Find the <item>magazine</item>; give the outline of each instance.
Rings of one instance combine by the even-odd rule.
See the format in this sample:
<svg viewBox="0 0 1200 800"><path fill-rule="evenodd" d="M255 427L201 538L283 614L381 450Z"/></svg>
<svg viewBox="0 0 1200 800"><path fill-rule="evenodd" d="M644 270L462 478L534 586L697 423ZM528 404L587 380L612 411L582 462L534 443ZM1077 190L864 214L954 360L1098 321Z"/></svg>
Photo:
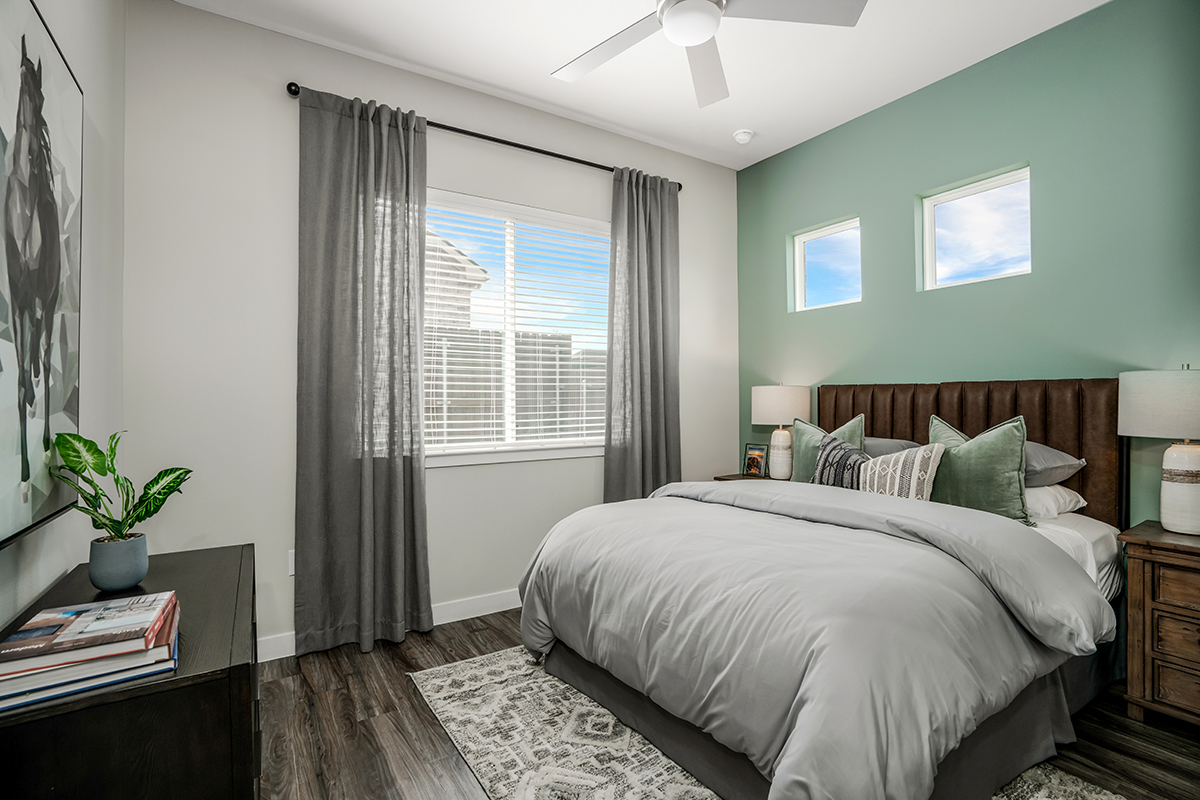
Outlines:
<svg viewBox="0 0 1200 800"><path fill-rule="evenodd" d="M149 648L162 625L170 618L169 612L175 603L175 593L172 591L43 610L34 616L0 644L0 676L9 674L124 653L141 651Z"/></svg>
<svg viewBox="0 0 1200 800"><path fill-rule="evenodd" d="M171 648L173 654L171 658L141 666L129 668L92 677L0 699L0 712L113 684L120 683L138 678L170 671L177 668L176 646L178 634L177 630Z"/></svg>
<svg viewBox="0 0 1200 800"><path fill-rule="evenodd" d="M175 603L171 612L171 622L160 627L151 647L147 650L15 673L0 678L0 701L10 697L55 686L64 685L107 674L145 667L167 660L177 661L177 635L180 611L179 604Z"/></svg>

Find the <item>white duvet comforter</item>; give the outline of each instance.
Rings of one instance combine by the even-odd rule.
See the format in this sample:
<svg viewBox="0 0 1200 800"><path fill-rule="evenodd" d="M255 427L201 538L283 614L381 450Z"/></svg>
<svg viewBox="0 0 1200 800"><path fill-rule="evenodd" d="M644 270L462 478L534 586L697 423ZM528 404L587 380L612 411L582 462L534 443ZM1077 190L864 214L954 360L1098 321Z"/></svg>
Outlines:
<svg viewBox="0 0 1200 800"><path fill-rule="evenodd" d="M1009 519L968 509L808 484L776 482L674 483L648 499L588 508L566 519L550 531L521 581L523 642L532 650L547 653L557 640L750 759L772 781L771 800L911 800L930 796L937 764L985 719L1007 705L1025 686L1075 654L1087 654L1115 634L1115 614L1093 582L1064 552L1035 531Z"/></svg>

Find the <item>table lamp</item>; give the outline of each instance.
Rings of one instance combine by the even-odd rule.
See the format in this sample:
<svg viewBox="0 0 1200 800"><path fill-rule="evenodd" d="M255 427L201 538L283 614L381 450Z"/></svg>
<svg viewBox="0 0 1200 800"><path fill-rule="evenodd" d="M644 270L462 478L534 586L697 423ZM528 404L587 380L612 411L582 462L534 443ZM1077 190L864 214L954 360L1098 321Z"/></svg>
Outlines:
<svg viewBox="0 0 1200 800"><path fill-rule="evenodd" d="M811 389L807 386L763 385L751 387L751 425L778 425L777 429L772 433L768 458L769 477L780 480L790 480L792 471L792 434L785 426L791 426L796 418L808 420L810 412Z"/></svg>
<svg viewBox="0 0 1200 800"><path fill-rule="evenodd" d="M1183 440L1174 442L1166 451L1163 458L1160 504L1160 521L1164 529L1179 533L1200 535L1200 442L1191 440L1200 440L1200 370L1181 369L1169 371L1140 371L1119 373L1118 435Z"/></svg>

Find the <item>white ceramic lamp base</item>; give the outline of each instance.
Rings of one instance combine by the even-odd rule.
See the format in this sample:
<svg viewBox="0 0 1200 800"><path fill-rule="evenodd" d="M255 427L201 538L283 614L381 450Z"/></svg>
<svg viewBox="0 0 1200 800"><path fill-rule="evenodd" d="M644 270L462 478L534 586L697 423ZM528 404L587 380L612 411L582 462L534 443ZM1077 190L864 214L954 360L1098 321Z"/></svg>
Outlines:
<svg viewBox="0 0 1200 800"><path fill-rule="evenodd" d="M792 451L792 438L791 431L779 426L772 434L770 445L768 461L770 478L780 480L790 480L793 466Z"/></svg>
<svg viewBox="0 0 1200 800"><path fill-rule="evenodd" d="M1160 520L1164 529L1178 533L1200 535L1200 443L1186 442L1174 444L1164 453L1160 502Z"/></svg>

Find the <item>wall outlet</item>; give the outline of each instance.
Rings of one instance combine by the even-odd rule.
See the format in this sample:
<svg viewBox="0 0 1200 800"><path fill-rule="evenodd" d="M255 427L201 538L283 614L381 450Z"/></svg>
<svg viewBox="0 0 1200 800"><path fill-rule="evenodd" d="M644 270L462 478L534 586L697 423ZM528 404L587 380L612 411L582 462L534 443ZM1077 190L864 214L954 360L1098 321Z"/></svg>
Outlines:
<svg viewBox="0 0 1200 800"><path fill-rule="evenodd" d="M294 549L288 551L288 562L289 576L295 576L295 553Z"/></svg>

